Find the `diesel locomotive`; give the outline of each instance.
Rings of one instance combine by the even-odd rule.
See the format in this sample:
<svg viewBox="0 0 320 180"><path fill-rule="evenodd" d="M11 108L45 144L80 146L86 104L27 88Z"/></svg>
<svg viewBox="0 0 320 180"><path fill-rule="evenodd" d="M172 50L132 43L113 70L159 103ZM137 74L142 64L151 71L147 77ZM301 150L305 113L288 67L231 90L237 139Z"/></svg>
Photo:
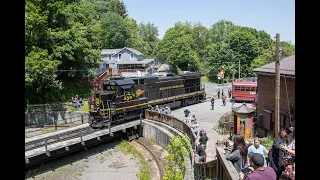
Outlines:
<svg viewBox="0 0 320 180"><path fill-rule="evenodd" d="M172 76L160 77L155 76L127 78L123 77L111 77L110 79L103 82L103 90L95 92L94 97L90 103L89 109L90 119L90 126L94 128L102 128L107 125L122 123L138 117L142 114L143 115L144 110L155 105L164 106L170 106L170 108L175 108L197 103L205 99L205 86L201 82L202 73L187 73L185 74Z"/></svg>

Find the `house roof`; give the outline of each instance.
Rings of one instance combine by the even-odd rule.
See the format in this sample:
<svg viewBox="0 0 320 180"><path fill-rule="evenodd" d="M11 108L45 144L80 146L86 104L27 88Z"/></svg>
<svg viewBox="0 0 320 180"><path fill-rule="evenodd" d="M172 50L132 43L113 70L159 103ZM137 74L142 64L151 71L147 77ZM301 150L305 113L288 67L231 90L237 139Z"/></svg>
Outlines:
<svg viewBox="0 0 320 180"><path fill-rule="evenodd" d="M145 60L137 61L117 61L117 64L147 64L155 60L153 59L143 59ZM116 63L113 61L108 61L110 62L106 62L104 63L111 64Z"/></svg>
<svg viewBox="0 0 320 180"><path fill-rule="evenodd" d="M125 48L117 49L102 49L101 55L102 54L108 54L113 56L114 55L115 55L124 49L127 49L132 52L138 55L142 55L142 53L132 48L124 47Z"/></svg>
<svg viewBox="0 0 320 180"><path fill-rule="evenodd" d="M287 57L280 60L280 74L284 75L288 75L295 76L295 55L294 55ZM268 73L275 74L275 62L272 62L272 63L264 65L264 66L257 68L253 69L253 72L258 73Z"/></svg>
<svg viewBox="0 0 320 180"><path fill-rule="evenodd" d="M102 54L110 54L111 55L115 53L120 51L121 50L123 49L102 49L101 55Z"/></svg>
<svg viewBox="0 0 320 180"><path fill-rule="evenodd" d="M240 106L233 108L232 111L236 113L242 113L247 114L251 113L255 111L254 109L249 107L244 103L245 104L243 104Z"/></svg>

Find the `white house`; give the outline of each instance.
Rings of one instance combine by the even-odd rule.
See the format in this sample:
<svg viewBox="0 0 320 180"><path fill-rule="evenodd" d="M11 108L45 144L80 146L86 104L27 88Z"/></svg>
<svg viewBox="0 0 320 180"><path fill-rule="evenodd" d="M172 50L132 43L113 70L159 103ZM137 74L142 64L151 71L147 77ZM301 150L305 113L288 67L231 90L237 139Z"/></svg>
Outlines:
<svg viewBox="0 0 320 180"><path fill-rule="evenodd" d="M101 53L102 58L102 62L100 66L100 68L98 68L96 72L99 74L104 72L109 69L112 73L114 75L130 76L132 77L140 75L136 71L140 71L142 76L148 74L148 71L151 65L154 64L154 59L143 59L143 54L140 52L132 48L125 47L121 49L103 49Z"/></svg>

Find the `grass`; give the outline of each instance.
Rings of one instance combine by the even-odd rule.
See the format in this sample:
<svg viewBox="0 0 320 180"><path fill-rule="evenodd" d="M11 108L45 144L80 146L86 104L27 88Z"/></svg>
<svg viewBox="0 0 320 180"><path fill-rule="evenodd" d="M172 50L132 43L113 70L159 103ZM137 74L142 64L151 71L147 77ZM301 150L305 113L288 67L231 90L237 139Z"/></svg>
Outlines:
<svg viewBox="0 0 320 180"><path fill-rule="evenodd" d="M227 132L227 130L223 128L220 124L221 123L216 123L213 128L213 130L214 130L220 134L227 134L229 133L224 133L222 132Z"/></svg>
<svg viewBox="0 0 320 180"><path fill-rule="evenodd" d="M130 154L134 157L138 159L139 159L140 169L140 173L136 176L141 180L150 180L150 174L148 166L142 154L136 149L127 141L122 141L121 143L116 146L116 148L123 152L125 154Z"/></svg>
<svg viewBox="0 0 320 180"><path fill-rule="evenodd" d="M203 76L202 78L201 76L201 82L204 83L209 83L210 82L208 77L207 76Z"/></svg>
<svg viewBox="0 0 320 180"><path fill-rule="evenodd" d="M89 109L88 100L83 100L83 102L84 106L83 106L79 109L76 111L85 112L89 112Z"/></svg>
<svg viewBox="0 0 320 180"><path fill-rule="evenodd" d="M70 103L72 98L76 95L80 96L79 97L79 98L86 99L91 95L89 94L93 94L93 90L89 87L85 85L78 83L66 81L63 81L62 83L63 89L59 92L62 94L63 94L66 99L65 98L65 102Z"/></svg>
<svg viewBox="0 0 320 180"><path fill-rule="evenodd" d="M48 128L50 129L45 129L40 131L41 135L42 134L53 132L55 131L55 128Z"/></svg>
<svg viewBox="0 0 320 180"><path fill-rule="evenodd" d="M151 138L150 138L147 140L153 144L156 144L155 140Z"/></svg>

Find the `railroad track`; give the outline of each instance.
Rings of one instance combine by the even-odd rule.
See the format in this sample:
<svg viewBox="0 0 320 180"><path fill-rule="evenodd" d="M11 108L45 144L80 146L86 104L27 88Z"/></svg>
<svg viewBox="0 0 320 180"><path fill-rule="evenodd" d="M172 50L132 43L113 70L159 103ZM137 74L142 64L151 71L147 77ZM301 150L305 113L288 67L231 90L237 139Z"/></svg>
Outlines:
<svg viewBox="0 0 320 180"><path fill-rule="evenodd" d="M162 164L162 162L154 153L151 149L152 149L152 143L151 145L146 143L144 139L140 138L138 139L133 139L132 141L136 143L137 143L145 148L151 155L157 166L159 171L160 179L162 180L164 176L164 168Z"/></svg>
<svg viewBox="0 0 320 180"><path fill-rule="evenodd" d="M78 129L71 131L66 132L48 137L39 139L25 143L25 151L29 151L35 149L48 145L55 143L64 141L82 136L84 136L90 134L99 130L102 130L100 129L93 129L90 127L86 127L84 128Z"/></svg>

